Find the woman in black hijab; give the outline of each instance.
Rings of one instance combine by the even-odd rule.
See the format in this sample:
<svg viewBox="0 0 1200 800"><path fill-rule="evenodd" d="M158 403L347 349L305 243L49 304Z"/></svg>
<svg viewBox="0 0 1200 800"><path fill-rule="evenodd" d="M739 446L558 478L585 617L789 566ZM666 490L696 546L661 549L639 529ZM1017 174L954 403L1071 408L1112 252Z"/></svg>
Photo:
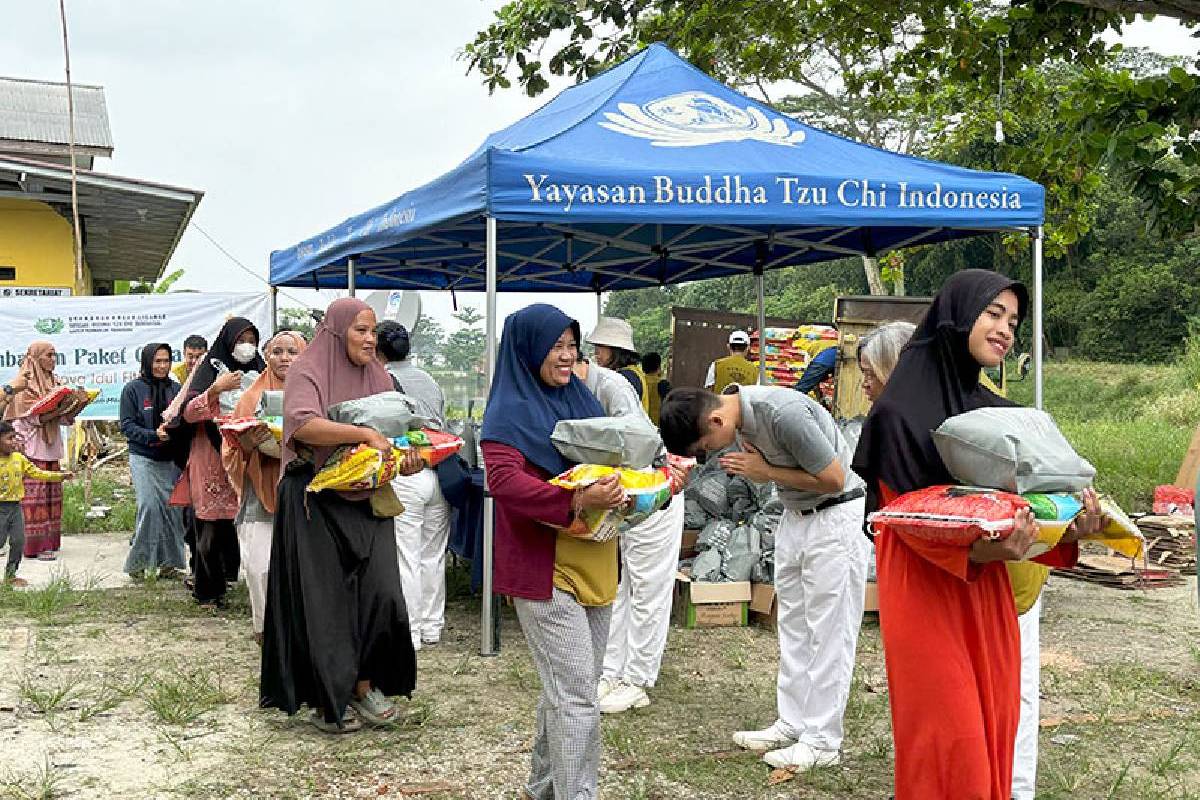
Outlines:
<svg viewBox="0 0 1200 800"><path fill-rule="evenodd" d="M1006 541L978 541L970 548L941 545L908 537L881 526L876 538L881 627L887 666L895 748L895 797L899 800L942 798L1010 799L1014 739L1019 715L1020 648L1014 599L1004 562L1021 559L1037 532L1030 511L1019 512L1013 534ZM994 272L967 269L952 276L936 296L866 420L852 466L868 482L868 513L897 495L933 485L954 483L933 444L932 433L946 418L978 408L1013 404L980 385L981 368L998 366L1010 350L1029 301L1025 286ZM1050 563L1071 563L1077 550L1073 541L1041 557Z"/></svg>
<svg viewBox="0 0 1200 800"><path fill-rule="evenodd" d="M137 579L155 572L166 576L184 568L183 523L180 509L169 506L168 499L180 473L172 458L170 437L164 427L163 414L181 387L169 377L173 353L166 343L149 343L141 350L141 374L123 388L120 400L120 427L129 444L129 465L137 506L135 534L123 571Z"/></svg>
<svg viewBox="0 0 1200 800"><path fill-rule="evenodd" d="M221 435L215 419L222 414L220 395L242 387L243 370L261 372L266 366L258 350L259 331L248 319L235 317L226 322L211 347L194 370L182 392L182 412L175 422L182 421L182 435L192 434L183 476L195 521L194 597L203 605L222 606L228 582L236 580L240 557L234 522L240 506L238 496L229 479L220 455Z"/></svg>

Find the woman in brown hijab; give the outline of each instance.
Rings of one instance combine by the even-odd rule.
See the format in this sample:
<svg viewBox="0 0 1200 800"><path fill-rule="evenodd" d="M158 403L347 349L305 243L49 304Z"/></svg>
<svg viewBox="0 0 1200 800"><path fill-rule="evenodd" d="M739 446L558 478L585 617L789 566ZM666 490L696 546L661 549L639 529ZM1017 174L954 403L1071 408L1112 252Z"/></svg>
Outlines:
<svg viewBox="0 0 1200 800"><path fill-rule="evenodd" d="M29 412L42 400L65 383L54 374L58 355L53 343L38 340L30 345L20 367L26 387L14 393L4 412L4 419L12 421L14 429L23 440L23 453L36 466L47 471L59 471L59 463L65 454L61 426L74 424L75 412L64 415L54 412L35 416ZM51 560L56 558L61 543L62 483L26 479L22 506L26 535L24 557Z"/></svg>
<svg viewBox="0 0 1200 800"><path fill-rule="evenodd" d="M311 723L329 733L346 732L360 727L360 719L374 725L391 725L400 717L389 696L410 696L415 683L416 662L398 567L392 519L374 515L369 492L307 492L308 483L338 446L362 444L384 450L392 445L378 430L328 420L326 410L333 404L393 390L392 380L376 358L375 313L361 300L346 297L331 304L309 347L290 367L284 399L283 474L279 487L268 580L259 703L293 714L304 704L312 709ZM419 456L411 449L400 470L411 475L423 468Z"/></svg>

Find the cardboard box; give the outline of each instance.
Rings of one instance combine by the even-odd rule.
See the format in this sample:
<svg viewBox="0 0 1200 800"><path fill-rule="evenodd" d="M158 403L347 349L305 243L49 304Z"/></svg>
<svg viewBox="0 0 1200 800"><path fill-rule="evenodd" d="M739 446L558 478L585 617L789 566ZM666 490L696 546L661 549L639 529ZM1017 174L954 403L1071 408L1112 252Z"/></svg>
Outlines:
<svg viewBox="0 0 1200 800"><path fill-rule="evenodd" d="M751 585L749 581L716 583L691 581L689 576L681 572L677 576L673 613L676 623L687 628L699 628L745 626L748 620L748 607L751 596Z"/></svg>
<svg viewBox="0 0 1200 800"><path fill-rule="evenodd" d="M698 555L697 543L700 531L693 529L684 529L682 536L679 557L681 559L693 558Z"/></svg>
<svg viewBox="0 0 1200 800"><path fill-rule="evenodd" d="M775 590L772 584L765 584L757 583L752 585L752 592L749 607L750 621L759 626L774 631L777 627L777 606Z"/></svg>
<svg viewBox="0 0 1200 800"><path fill-rule="evenodd" d="M867 582L866 589L864 607L864 612L873 612L877 613L879 609L878 588L876 582Z"/></svg>
<svg viewBox="0 0 1200 800"><path fill-rule="evenodd" d="M752 584L751 599L749 605L749 618L751 623L772 631L777 630L778 612L778 606L773 584ZM865 589L864 606L864 613L878 613L878 590L876 582L868 582Z"/></svg>

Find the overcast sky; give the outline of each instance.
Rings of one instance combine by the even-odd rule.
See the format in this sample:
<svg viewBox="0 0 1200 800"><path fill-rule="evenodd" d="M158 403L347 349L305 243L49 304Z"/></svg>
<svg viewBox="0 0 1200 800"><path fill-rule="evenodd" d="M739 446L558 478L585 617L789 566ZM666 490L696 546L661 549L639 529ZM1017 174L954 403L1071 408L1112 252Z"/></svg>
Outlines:
<svg viewBox="0 0 1200 800"><path fill-rule="evenodd" d="M311 2L251 2L228 0L68 0L73 79L104 86L115 147L112 160L99 159L97 169L205 191L194 221L256 273L266 278L270 250L287 247L453 168L489 134L535 109L550 97L531 99L512 89L492 96L455 56L502 4L495 0ZM0 76L63 80L61 41L56 3L0 0ZM261 291L266 284L241 271L193 228L183 238L170 266L187 270L182 286L203 290ZM1172 21L1138 24L1123 41L1174 54L1194 53L1197 45ZM559 305L589 329L596 319L594 295L500 295L502 315L538 298ZM424 309L445 321L450 307L446 294L424 292ZM459 301L482 307L482 295L462 294ZM285 290L311 303L317 293Z"/></svg>

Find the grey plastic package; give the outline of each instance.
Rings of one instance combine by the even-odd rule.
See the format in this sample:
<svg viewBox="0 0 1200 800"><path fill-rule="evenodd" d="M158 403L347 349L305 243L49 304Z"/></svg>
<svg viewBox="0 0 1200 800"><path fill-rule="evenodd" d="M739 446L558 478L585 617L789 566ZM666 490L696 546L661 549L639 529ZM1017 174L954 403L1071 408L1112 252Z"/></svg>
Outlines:
<svg viewBox="0 0 1200 800"><path fill-rule="evenodd" d="M329 406L327 410L328 417L335 422L369 427L389 438L404 436L410 429L421 427L426 421L415 413L415 406L412 400L400 392L388 391L353 400L346 401Z"/></svg>
<svg viewBox="0 0 1200 800"><path fill-rule="evenodd" d="M651 467L662 445L658 430L643 416L625 416L621 417L601 417L558 421L552 433L551 440L558 452L569 460L577 463L638 468Z"/></svg>
<svg viewBox="0 0 1200 800"><path fill-rule="evenodd" d="M1030 492L1076 492L1092 486L1096 468L1076 453L1049 415L1036 409L989 407L974 410L948 418L933 434L935 446L950 474L962 484L999 489L1020 494Z"/></svg>

